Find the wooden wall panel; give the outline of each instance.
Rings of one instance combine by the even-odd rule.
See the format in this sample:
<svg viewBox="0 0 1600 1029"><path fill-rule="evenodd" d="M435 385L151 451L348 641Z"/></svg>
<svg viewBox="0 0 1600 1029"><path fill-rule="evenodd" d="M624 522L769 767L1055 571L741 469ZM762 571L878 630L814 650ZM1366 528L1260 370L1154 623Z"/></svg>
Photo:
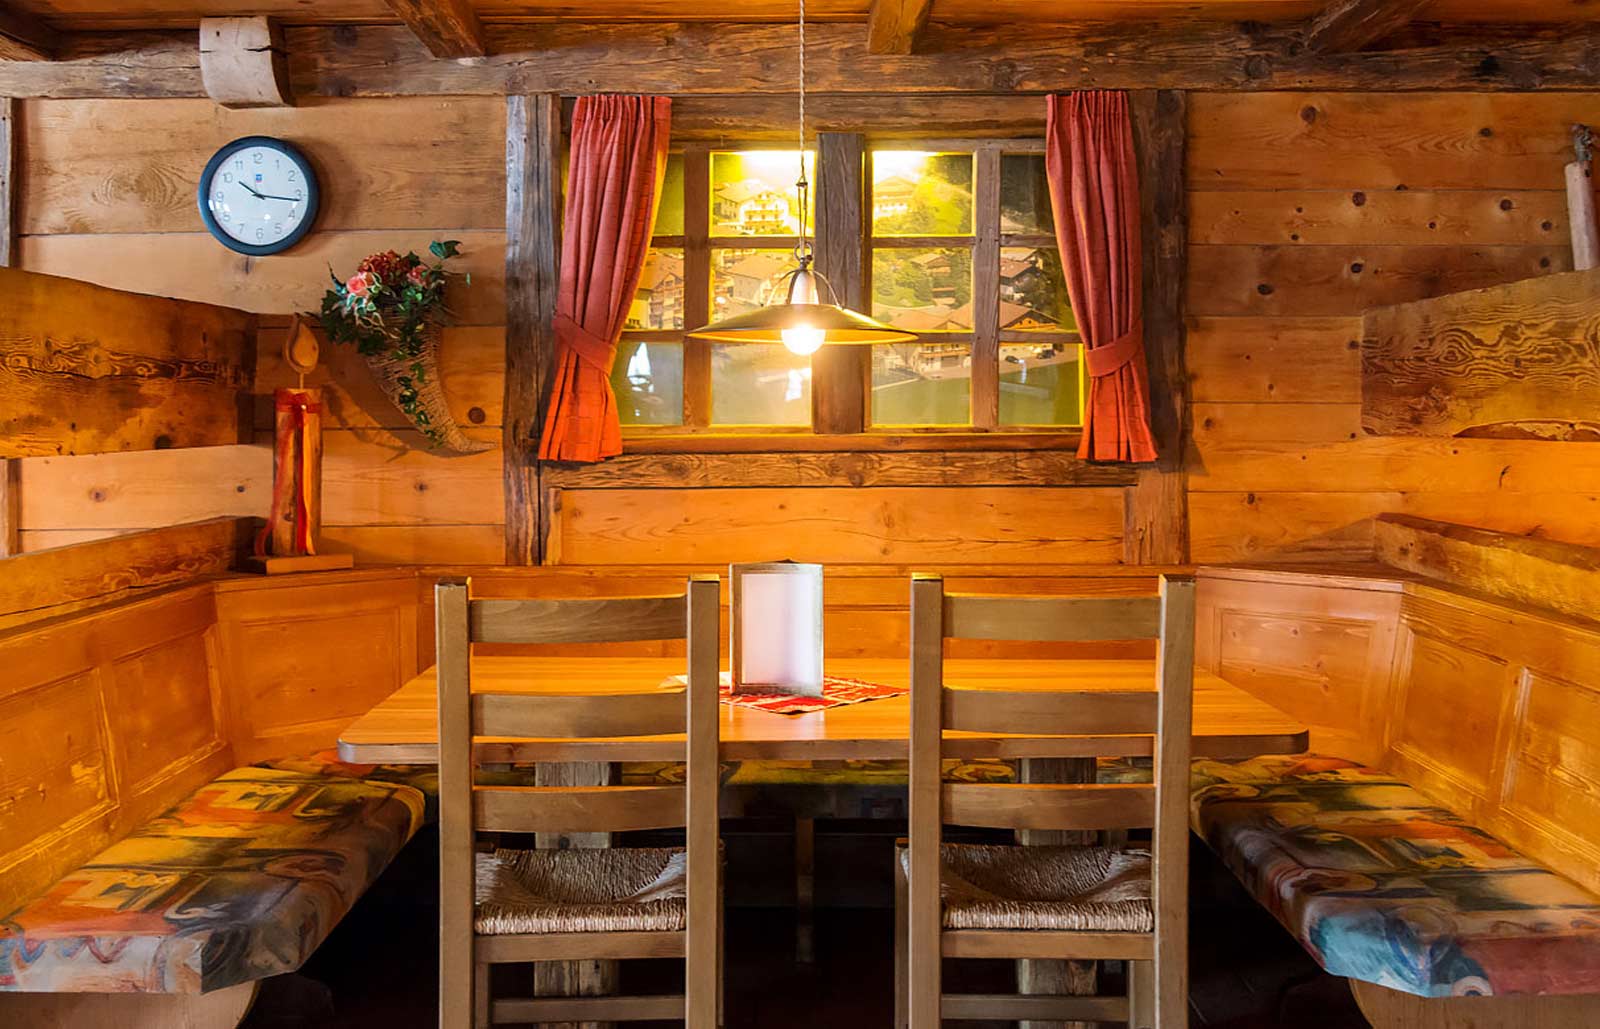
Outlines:
<svg viewBox="0 0 1600 1029"><path fill-rule="evenodd" d="M864 562L1115 563L1121 559L1124 492L1118 489L949 487L940 489L823 487L814 489L562 490L555 501L548 561L557 564L713 563L786 559L832 562Z"/></svg>
<svg viewBox="0 0 1600 1029"><path fill-rule="evenodd" d="M1594 459L1574 445L1478 439L1422 441L1367 436L1358 428L1363 310L1557 272L1571 267L1562 168L1570 158L1569 119L1581 120L1600 95L1287 93L1194 95L1190 104L1188 160L1190 245L1188 366L1196 408L1189 480L1194 559L1198 562L1364 555L1373 543L1363 519L1384 511L1407 512L1578 542L1600 541Z"/></svg>
<svg viewBox="0 0 1600 1029"><path fill-rule="evenodd" d="M1201 575L1197 615L1197 663L1311 725L1313 748L1376 763L1383 756L1383 730L1388 714L1400 592L1389 583L1357 581L1311 585L1293 582L1270 583L1246 577L1234 578L1223 569Z"/></svg>
<svg viewBox="0 0 1600 1029"><path fill-rule="evenodd" d="M227 768L231 758L219 707L221 685L214 656L214 607L210 586L190 586L90 613L0 632L0 665L8 670L0 684L0 908L10 910L114 840Z"/></svg>
<svg viewBox="0 0 1600 1029"><path fill-rule="evenodd" d="M339 730L400 686L417 671L416 604L411 572L368 571L295 577L290 583L237 579L218 584L216 602L223 665L227 679L230 733L238 760L245 762L333 746Z"/></svg>

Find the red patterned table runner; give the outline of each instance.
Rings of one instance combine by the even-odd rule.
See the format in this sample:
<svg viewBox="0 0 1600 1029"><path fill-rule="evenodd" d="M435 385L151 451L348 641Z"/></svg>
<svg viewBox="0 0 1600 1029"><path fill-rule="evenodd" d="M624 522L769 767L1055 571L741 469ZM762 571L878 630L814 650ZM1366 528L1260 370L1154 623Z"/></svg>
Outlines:
<svg viewBox="0 0 1600 1029"><path fill-rule="evenodd" d="M779 714L803 714L856 703L905 695L908 689L848 678L825 676L822 697L808 697L775 692L733 693L731 673L722 671L720 679L720 701L727 705L748 707ZM682 686L686 681L685 676L673 676L668 681Z"/></svg>

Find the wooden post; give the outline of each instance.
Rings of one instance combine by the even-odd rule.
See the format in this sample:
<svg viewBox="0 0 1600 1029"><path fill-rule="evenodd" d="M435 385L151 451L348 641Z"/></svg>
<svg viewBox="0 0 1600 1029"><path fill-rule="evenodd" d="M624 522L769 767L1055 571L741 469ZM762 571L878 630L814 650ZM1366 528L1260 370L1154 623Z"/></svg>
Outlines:
<svg viewBox="0 0 1600 1029"><path fill-rule="evenodd" d="M1128 490L1125 510L1124 561L1130 564L1180 565L1188 562L1189 540L1185 454L1190 434L1183 309L1187 233L1185 182L1186 93L1172 90L1141 90L1130 95L1141 186L1143 237L1143 309L1146 355L1150 378L1151 424L1159 455L1156 463L1139 469L1137 484Z"/></svg>
<svg viewBox="0 0 1600 1029"><path fill-rule="evenodd" d="M865 303L866 190L865 175L865 137L859 133L818 133L816 229L816 264L841 306L860 311ZM825 346L812 356L813 431L820 434L862 433L870 419L866 396L871 354L870 346Z"/></svg>
<svg viewBox="0 0 1600 1029"><path fill-rule="evenodd" d="M531 565L540 562L542 543L537 454L545 404L546 375L554 349L553 319L559 282L557 268L560 193L561 113L559 95L508 96L506 115L506 368L503 427L503 460L506 564Z"/></svg>
<svg viewBox="0 0 1600 1029"><path fill-rule="evenodd" d="M1573 251L1573 266L1576 271L1588 270L1600 265L1600 229L1597 225L1592 167L1591 132L1587 125L1574 125L1573 130L1576 159L1565 167L1565 175Z"/></svg>

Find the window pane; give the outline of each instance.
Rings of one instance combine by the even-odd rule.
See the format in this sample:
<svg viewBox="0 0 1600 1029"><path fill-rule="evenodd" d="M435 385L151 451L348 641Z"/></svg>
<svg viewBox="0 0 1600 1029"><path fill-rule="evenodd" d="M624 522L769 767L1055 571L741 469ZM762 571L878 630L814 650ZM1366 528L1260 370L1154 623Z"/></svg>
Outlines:
<svg viewBox="0 0 1600 1029"><path fill-rule="evenodd" d="M1042 154L1014 154L1001 156L1000 227L1002 233L1030 233L1053 234L1054 230L1045 158Z"/></svg>
<svg viewBox="0 0 1600 1029"><path fill-rule="evenodd" d="M1041 342L1037 344L1001 344L1000 375L999 421L1007 425L1077 425L1082 423L1081 409L1080 344Z"/></svg>
<svg viewBox="0 0 1600 1029"><path fill-rule="evenodd" d="M798 356L779 344L713 344L712 349L712 423L721 425L809 425L811 421L811 362L809 356Z"/></svg>
<svg viewBox="0 0 1600 1029"><path fill-rule="evenodd" d="M873 317L896 327L916 332L971 331L973 326L972 303L973 272L971 250L958 248L876 248L873 253L872 269Z"/></svg>
<svg viewBox="0 0 1600 1029"><path fill-rule="evenodd" d="M785 276L797 266L792 250L783 249L747 249L713 248L711 252L712 321L720 321L784 299L787 284Z"/></svg>
<svg viewBox="0 0 1600 1029"><path fill-rule="evenodd" d="M964 425L969 423L971 363L971 345L965 341L945 341L934 337L910 343L873 346L871 418L874 425Z"/></svg>
<svg viewBox="0 0 1600 1029"><path fill-rule="evenodd" d="M652 249L648 253L625 323L625 329L642 329L675 330L684 328L684 255L681 249L672 248Z"/></svg>
<svg viewBox="0 0 1600 1029"><path fill-rule="evenodd" d="M657 215L653 231L653 235L681 235L684 231L684 162L681 154L672 154L668 158Z"/></svg>
<svg viewBox="0 0 1600 1029"><path fill-rule="evenodd" d="M624 425L682 425L683 397L683 361L681 344L651 341L630 340L625 338L619 343L617 357L611 376L611 383L618 403L620 423Z"/></svg>
<svg viewBox="0 0 1600 1029"><path fill-rule="evenodd" d="M874 151L872 156L873 176L873 230L875 234L888 236L929 235L970 235L973 231L974 154L968 153L944 154L915 151Z"/></svg>
<svg viewBox="0 0 1600 1029"><path fill-rule="evenodd" d="M723 236L793 236L799 233L799 203L795 182L799 172L798 151L744 151L740 152L712 152L711 157L711 234ZM806 151L807 180L813 183L814 154ZM809 223L813 212L808 212Z"/></svg>
<svg viewBox="0 0 1600 1029"><path fill-rule="evenodd" d="M1000 257L999 326L1000 330L1031 331L1076 332L1077 328L1066 287L1059 251L1051 246L1002 248Z"/></svg>

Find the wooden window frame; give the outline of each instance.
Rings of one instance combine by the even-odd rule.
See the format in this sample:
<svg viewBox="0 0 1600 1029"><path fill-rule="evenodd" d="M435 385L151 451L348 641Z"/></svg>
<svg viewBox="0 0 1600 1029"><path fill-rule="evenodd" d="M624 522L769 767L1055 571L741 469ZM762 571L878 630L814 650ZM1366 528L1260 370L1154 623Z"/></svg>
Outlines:
<svg viewBox="0 0 1600 1029"><path fill-rule="evenodd" d="M711 249L793 249L796 237L715 236L711 235L710 170L712 152L795 149L793 143L779 140L687 142L672 149L685 166L683 234L651 236L652 249L682 249L684 272L684 330L628 330L623 339L682 345L683 415L680 425L624 425L624 453L727 453L934 450L1073 450L1081 441L1082 426L1004 426L999 423L1000 346L1004 343L1082 343L1077 332L999 330L999 259L1004 247L1058 245L1051 234L1001 234L999 206L1001 155L1044 153L1042 138L927 138L868 139L864 146L864 195L858 237L862 251L862 297L870 308L872 252L881 240L873 234L871 211L871 155L874 150L917 150L972 153L974 157L974 234L970 237L882 237L882 245L897 247L962 246L973 250L973 331L930 334L937 338L972 342L972 373L968 425L898 425L873 423L871 410L872 366L869 350L861 347L860 374L831 379L832 388L858 388L863 425L844 431L817 433L815 405L809 425L721 425L712 423L711 342L689 338L688 328L708 323L711 311ZM822 146L814 146L813 198L824 175ZM824 251L820 210L813 236L816 251Z"/></svg>

